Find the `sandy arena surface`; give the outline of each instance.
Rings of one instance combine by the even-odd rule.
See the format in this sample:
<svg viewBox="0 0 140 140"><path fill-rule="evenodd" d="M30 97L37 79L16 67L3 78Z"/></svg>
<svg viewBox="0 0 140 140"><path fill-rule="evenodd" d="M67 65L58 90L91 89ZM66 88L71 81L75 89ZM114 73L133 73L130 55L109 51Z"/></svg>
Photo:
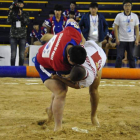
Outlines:
<svg viewBox="0 0 140 140"><path fill-rule="evenodd" d="M89 99L88 88L78 90L70 88L67 96L64 113L63 120L63 130L60 132L53 132L54 124L53 122L49 124L38 125L37 121L43 120L47 118L47 114L45 112L45 108L50 105L51 97L51 93L42 83L40 79L18 78L0 78L0 140L140 140L140 80L108 80L102 79L99 90L100 96L100 101L98 109L98 116L101 126L102 127L96 128L91 125L90 118L90 104Z"/></svg>

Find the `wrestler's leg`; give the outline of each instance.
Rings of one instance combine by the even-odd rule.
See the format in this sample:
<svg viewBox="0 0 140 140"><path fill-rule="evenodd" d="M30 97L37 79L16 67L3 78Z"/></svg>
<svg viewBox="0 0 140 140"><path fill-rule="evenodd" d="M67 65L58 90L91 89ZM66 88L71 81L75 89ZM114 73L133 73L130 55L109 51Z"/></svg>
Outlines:
<svg viewBox="0 0 140 140"><path fill-rule="evenodd" d="M65 84L60 81L52 79L49 79L45 81L44 84L54 95L54 98L52 102L52 111L54 116L55 126L54 131L61 130L62 126L62 119L64 107L66 95L68 88Z"/></svg>
<svg viewBox="0 0 140 140"><path fill-rule="evenodd" d="M99 101L99 97L98 88L100 83L101 77L102 70L101 72L101 69L98 73L98 78L96 78L92 85L89 87L90 98L91 106L91 121L94 126L99 126L99 122L97 117L97 113L96 113Z"/></svg>

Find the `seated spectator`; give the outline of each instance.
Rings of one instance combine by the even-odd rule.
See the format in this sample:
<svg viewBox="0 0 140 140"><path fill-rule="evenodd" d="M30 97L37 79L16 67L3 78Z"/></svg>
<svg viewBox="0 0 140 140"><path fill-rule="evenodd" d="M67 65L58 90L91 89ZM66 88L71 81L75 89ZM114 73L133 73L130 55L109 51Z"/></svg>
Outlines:
<svg viewBox="0 0 140 140"><path fill-rule="evenodd" d="M105 48L106 44L108 43L109 37L109 31L102 42L102 48Z"/></svg>
<svg viewBox="0 0 140 140"><path fill-rule="evenodd" d="M33 24L33 29L31 33L30 32L31 40L31 44L34 45L42 45L46 43L44 42L43 42L40 40L43 35L47 33L47 29L44 27L40 27L38 22L36 20Z"/></svg>
<svg viewBox="0 0 140 140"><path fill-rule="evenodd" d="M114 31L113 29L109 36L108 42L106 43L105 50L106 55L108 58L109 49L112 48L116 47L116 41L114 33Z"/></svg>
<svg viewBox="0 0 140 140"><path fill-rule="evenodd" d="M54 11L52 9L49 13L49 18L53 17L54 15Z"/></svg>
<svg viewBox="0 0 140 140"><path fill-rule="evenodd" d="M75 13L75 17L74 18L78 23L80 15L80 14L78 10L76 8L76 2L74 1L70 3L70 9L65 10L63 13L63 14L66 18L70 18L69 15L70 11L74 11Z"/></svg>
<svg viewBox="0 0 140 140"><path fill-rule="evenodd" d="M75 19L75 12L74 11L70 11L69 13L69 17L66 19Z"/></svg>
<svg viewBox="0 0 140 140"><path fill-rule="evenodd" d="M56 6L55 4L54 11L55 15L47 20L44 21L43 26L47 28L47 32L52 34L56 34L60 32L64 29L67 19L68 18L65 18L62 14L63 7L62 6L57 4Z"/></svg>
<svg viewBox="0 0 140 140"><path fill-rule="evenodd" d="M54 16L55 15L53 10L52 9L49 13L49 17L48 20ZM45 27L46 27L45 22L43 22L42 26ZM46 20L47 22L47 19Z"/></svg>

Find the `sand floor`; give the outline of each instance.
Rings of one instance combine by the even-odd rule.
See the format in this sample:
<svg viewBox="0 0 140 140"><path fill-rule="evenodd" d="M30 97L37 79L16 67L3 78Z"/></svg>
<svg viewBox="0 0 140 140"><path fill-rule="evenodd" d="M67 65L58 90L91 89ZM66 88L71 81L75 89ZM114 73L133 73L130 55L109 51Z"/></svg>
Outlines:
<svg viewBox="0 0 140 140"><path fill-rule="evenodd" d="M70 88L68 92L64 111L63 122L63 130L60 132L53 132L54 124L53 122L49 124L42 125L38 125L37 121L43 120L47 118L47 114L45 112L45 108L50 105L51 97L51 93L42 83L40 79L32 78L0 78L0 140L140 140L140 80L110 80L102 79L99 90L100 96L100 101L98 109L98 116L101 126L102 127L96 128L91 125L90 118L90 104L89 99L88 88L78 90Z"/></svg>

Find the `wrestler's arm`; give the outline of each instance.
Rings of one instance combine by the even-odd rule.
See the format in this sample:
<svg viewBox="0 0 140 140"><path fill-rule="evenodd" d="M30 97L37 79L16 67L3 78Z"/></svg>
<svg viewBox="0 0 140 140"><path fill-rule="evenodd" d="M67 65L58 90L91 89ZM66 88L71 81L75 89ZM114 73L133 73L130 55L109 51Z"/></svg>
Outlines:
<svg viewBox="0 0 140 140"><path fill-rule="evenodd" d="M52 75L51 78L54 79L60 80L60 81L64 83L68 86L72 88L79 89L80 89L78 82L73 82L67 79L57 75Z"/></svg>

